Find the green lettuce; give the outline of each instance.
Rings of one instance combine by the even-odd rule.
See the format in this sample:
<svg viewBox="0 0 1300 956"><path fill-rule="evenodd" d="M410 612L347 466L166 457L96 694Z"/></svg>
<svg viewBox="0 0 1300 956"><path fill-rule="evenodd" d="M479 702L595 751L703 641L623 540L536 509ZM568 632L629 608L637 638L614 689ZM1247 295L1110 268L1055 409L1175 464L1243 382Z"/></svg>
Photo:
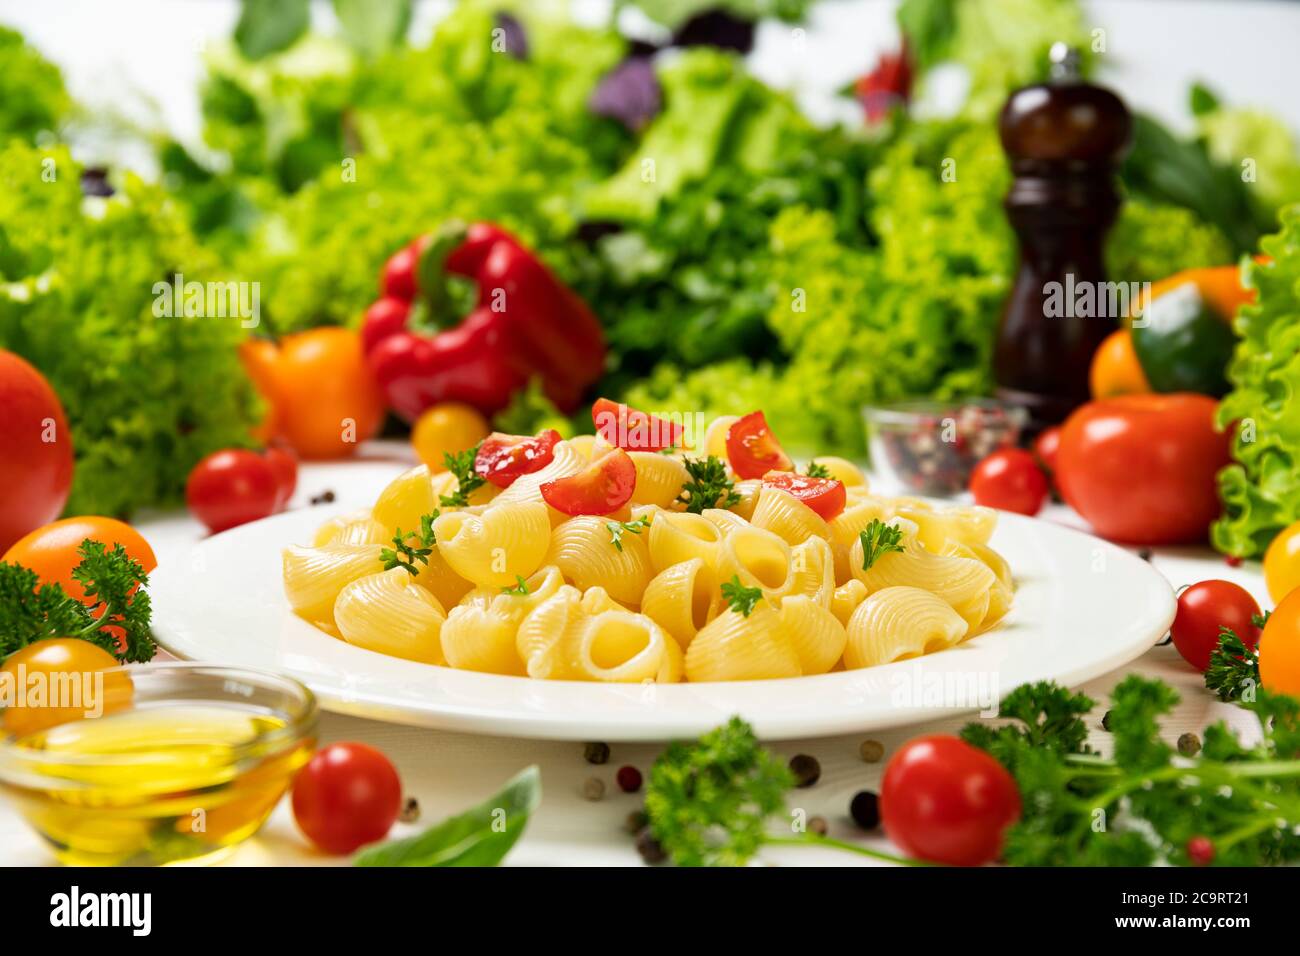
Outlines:
<svg viewBox="0 0 1300 956"><path fill-rule="evenodd" d="M1300 206L1292 206L1281 213L1282 231L1261 240L1261 249L1273 262L1244 261L1244 282L1259 292L1256 304L1241 307L1234 324L1241 338L1228 371L1234 389L1222 401L1219 412L1220 425L1238 422L1231 453L1236 461L1218 475L1225 513L1211 528L1212 541L1219 550L1242 557L1260 555L1277 532L1300 518Z"/></svg>
<svg viewBox="0 0 1300 956"><path fill-rule="evenodd" d="M71 108L71 101L65 89L60 71L24 41L20 34L0 25L0 144L13 137L32 141L39 132L56 130Z"/></svg>
<svg viewBox="0 0 1300 956"><path fill-rule="evenodd" d="M83 199L77 166L65 148L39 150L14 141L0 152L0 346L26 358L50 381L68 414L77 463L67 513L125 516L140 507L181 501L188 471L204 454L246 441L256 411L254 395L237 358L237 345L246 333L238 318L175 318L154 316L154 286L180 272L188 280L208 281L228 278L215 260L198 245L165 193L129 174L116 184L119 192L109 199Z"/></svg>

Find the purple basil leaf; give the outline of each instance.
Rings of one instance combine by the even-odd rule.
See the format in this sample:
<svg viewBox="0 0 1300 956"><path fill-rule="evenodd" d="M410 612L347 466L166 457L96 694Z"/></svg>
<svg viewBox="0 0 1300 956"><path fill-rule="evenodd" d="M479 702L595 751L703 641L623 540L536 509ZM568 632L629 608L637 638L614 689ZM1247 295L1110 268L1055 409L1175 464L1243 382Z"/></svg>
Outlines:
<svg viewBox="0 0 1300 956"><path fill-rule="evenodd" d="M508 12L499 12L495 14L495 25L503 31L506 53L518 60L527 60L529 51L527 37L523 25L518 18Z"/></svg>
<svg viewBox="0 0 1300 956"><path fill-rule="evenodd" d="M103 168L85 168L81 173L80 184L84 196L107 197L114 195L114 190L108 181L108 171Z"/></svg>
<svg viewBox="0 0 1300 956"><path fill-rule="evenodd" d="M662 109L662 91L652 61L647 56L633 56L626 59L604 77L593 92L588 106L593 113L618 120L634 132L642 130Z"/></svg>

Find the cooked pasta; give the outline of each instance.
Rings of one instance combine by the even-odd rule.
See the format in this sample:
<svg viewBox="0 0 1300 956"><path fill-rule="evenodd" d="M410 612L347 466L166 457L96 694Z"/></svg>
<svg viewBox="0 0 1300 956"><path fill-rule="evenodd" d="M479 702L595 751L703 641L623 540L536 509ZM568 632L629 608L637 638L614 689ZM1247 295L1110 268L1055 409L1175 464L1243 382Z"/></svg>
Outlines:
<svg viewBox="0 0 1300 956"><path fill-rule="evenodd" d="M1016 584L1007 561L989 545L997 519L993 510L874 495L856 464L833 456L815 458L798 483L738 478L728 459L727 435L740 418L715 418L693 449L653 452L618 449L594 434L548 444L535 472L515 476L506 489L487 481L457 498L470 456L447 472L414 467L387 483L372 507L325 520L306 547L288 547L283 554L284 589L292 611L349 644L423 664L535 679L623 682L724 681L796 677L882 665L942 650L994 628L1011 609ZM692 512L687 484L716 494L716 506ZM697 470L684 459L708 455L722 460ZM587 484L599 472L607 484Z"/></svg>

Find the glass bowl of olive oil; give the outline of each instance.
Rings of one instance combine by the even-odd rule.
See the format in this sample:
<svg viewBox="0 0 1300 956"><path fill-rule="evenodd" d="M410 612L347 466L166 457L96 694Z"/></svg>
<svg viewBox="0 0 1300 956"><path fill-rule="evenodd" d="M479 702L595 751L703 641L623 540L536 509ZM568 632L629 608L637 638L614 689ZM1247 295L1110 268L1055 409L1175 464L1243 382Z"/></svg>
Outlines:
<svg viewBox="0 0 1300 956"><path fill-rule="evenodd" d="M0 783L30 824L63 862L76 865L156 865L207 861L227 852L259 830L315 747L317 707L313 694L297 681L266 672L215 665L171 662L126 668L132 689L129 704L17 736L0 737Z"/></svg>

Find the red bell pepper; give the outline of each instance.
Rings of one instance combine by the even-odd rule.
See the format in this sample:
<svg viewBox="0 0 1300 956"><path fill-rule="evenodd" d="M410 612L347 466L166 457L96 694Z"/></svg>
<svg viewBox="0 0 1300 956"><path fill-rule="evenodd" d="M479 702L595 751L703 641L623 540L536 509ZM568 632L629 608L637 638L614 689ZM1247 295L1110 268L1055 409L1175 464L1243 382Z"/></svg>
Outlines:
<svg viewBox="0 0 1300 956"><path fill-rule="evenodd" d="M372 370L392 409L411 421L434 402L463 401L490 415L506 406L514 392L538 376L545 394L564 412L575 410L587 388L604 372L605 344L601 326L581 298L556 278L536 256L505 230L484 222L465 227L454 224L415 244L423 249L415 283L427 316L445 320L447 308L445 277L456 274L477 283L477 301L470 314L453 327L428 335L410 329L399 308L371 306L361 330Z"/></svg>

